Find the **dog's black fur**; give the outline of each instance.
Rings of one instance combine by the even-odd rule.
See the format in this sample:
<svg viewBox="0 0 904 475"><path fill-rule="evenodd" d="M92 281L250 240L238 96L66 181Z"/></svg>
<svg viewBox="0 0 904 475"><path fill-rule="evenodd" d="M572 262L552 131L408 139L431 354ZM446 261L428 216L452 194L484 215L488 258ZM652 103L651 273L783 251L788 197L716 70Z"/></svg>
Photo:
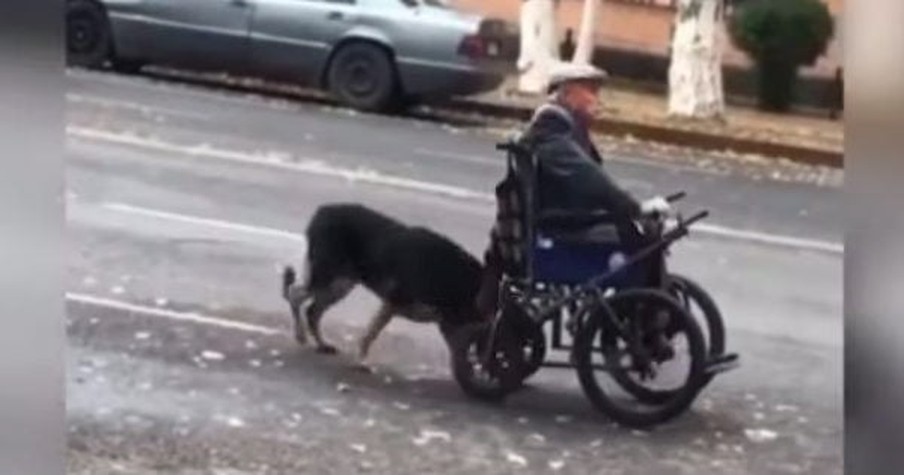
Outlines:
<svg viewBox="0 0 904 475"><path fill-rule="evenodd" d="M305 344L307 339L301 316L301 307L305 305L305 316L319 351L333 353L336 349L321 337L318 324L324 312L347 295L359 283L382 299L382 305L360 341L358 358L363 362L372 342L393 316L398 315L420 322L437 322L446 341L457 327L477 321L476 297L481 281L482 267L478 260L450 240L426 228L409 226L359 204L330 204L318 208L307 229L308 245L305 282L296 282L296 272L290 267L283 272L283 296L291 306L298 343Z"/></svg>

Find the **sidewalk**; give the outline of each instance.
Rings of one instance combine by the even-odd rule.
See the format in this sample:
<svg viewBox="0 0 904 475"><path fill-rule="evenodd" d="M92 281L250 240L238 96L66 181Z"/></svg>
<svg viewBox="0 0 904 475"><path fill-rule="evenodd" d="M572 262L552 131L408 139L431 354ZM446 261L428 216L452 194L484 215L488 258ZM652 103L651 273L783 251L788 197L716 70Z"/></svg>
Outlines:
<svg viewBox="0 0 904 475"><path fill-rule="evenodd" d="M615 86L611 86L603 91L603 110L595 129L604 135L629 136L639 139L711 150L731 150L735 152L790 159L795 161L837 167L843 167L844 139L844 120L833 121L828 119L795 114L772 114L745 107L727 106L725 124L712 121L700 122L669 118L666 113L666 97L650 93L638 92ZM532 110L545 98L524 96L515 92L514 80L509 80L497 91L454 101L460 107L470 107L489 115L497 115L522 119L529 117Z"/></svg>

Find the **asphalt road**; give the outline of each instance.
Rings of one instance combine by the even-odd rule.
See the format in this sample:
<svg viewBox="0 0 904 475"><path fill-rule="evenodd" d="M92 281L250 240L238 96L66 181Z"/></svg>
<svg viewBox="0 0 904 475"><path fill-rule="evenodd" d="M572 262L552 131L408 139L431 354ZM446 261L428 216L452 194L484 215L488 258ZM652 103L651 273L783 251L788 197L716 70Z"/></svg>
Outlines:
<svg viewBox="0 0 904 475"><path fill-rule="evenodd" d="M75 71L68 73L67 196L70 245L67 294L69 467L71 473L243 474L248 473L392 473L833 474L842 472L842 316L841 191L837 187L764 179L659 161L643 154L613 159L608 166L627 187L641 196L687 189L689 210L702 205L715 211L712 222L676 248L670 266L699 280L715 296L727 319L729 348L742 354L743 367L714 380L688 414L647 434L616 427L590 407L570 370L545 369L502 407L466 400L448 374L447 353L434 327L394 320L372 348L376 374L354 371L349 353L377 301L360 290L326 316L323 331L346 352L331 358L297 346L289 336L289 317L279 295L277 270L285 263L301 261L305 223L320 203L358 200L402 219L441 231L477 254L483 249L493 211L488 195L502 171L501 157L492 150L493 137L476 130L424 120L370 116L332 108L127 77Z"/></svg>

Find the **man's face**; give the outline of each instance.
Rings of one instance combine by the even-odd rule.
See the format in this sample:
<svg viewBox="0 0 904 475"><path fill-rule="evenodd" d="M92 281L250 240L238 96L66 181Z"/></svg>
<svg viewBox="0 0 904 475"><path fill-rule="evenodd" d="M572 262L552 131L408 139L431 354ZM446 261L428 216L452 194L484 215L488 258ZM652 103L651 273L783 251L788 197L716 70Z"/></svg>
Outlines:
<svg viewBox="0 0 904 475"><path fill-rule="evenodd" d="M588 119L595 117L599 106L599 93L600 87L596 82L582 81L576 81L564 85L563 98L564 102L575 112L582 115Z"/></svg>

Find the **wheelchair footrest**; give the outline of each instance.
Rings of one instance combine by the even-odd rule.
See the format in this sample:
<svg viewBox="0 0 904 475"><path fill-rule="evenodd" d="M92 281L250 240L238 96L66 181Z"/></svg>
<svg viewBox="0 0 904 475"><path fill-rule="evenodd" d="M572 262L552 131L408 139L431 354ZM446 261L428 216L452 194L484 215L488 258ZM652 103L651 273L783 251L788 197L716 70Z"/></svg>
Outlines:
<svg viewBox="0 0 904 475"><path fill-rule="evenodd" d="M706 373L715 374L726 372L739 367L740 366L739 355L735 353L729 353L720 355L710 358L706 365Z"/></svg>

